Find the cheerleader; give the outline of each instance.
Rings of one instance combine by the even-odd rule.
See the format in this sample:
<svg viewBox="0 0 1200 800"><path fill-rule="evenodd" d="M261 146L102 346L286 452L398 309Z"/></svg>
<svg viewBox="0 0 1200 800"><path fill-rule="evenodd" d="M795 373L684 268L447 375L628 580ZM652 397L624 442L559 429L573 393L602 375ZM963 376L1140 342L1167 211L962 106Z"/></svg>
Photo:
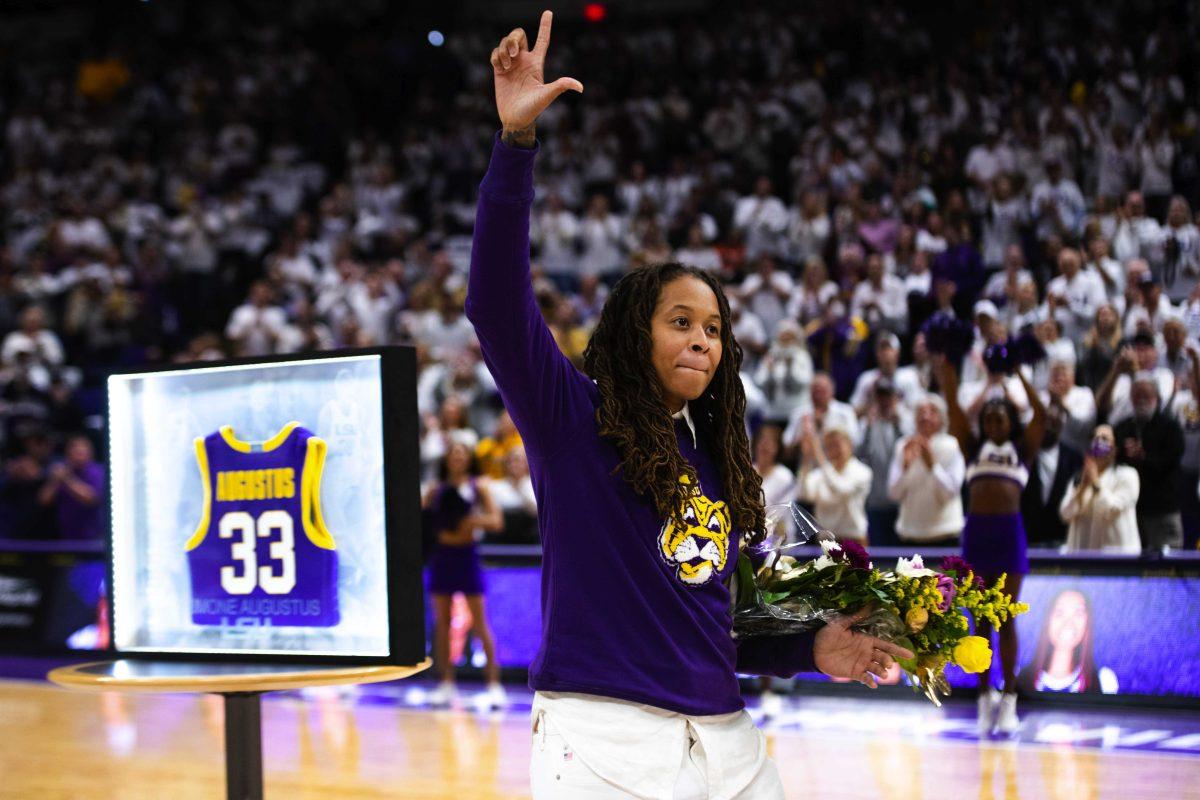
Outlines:
<svg viewBox="0 0 1200 800"><path fill-rule="evenodd" d="M457 695L454 679L455 668L450 656L451 615L453 595L464 595L472 620L471 631L481 642L487 661L484 671L487 687L483 700L493 708L505 705L505 693L500 683L493 636L486 617L483 576L475 537L477 529L494 532L502 529L503 518L484 482L478 479L475 459L470 447L465 442L453 442L442 463L440 480L426 492L422 504L433 540L427 559L428 587L435 603L434 659L438 666L441 682L429 698L431 706L449 706Z"/></svg>
<svg viewBox="0 0 1200 800"><path fill-rule="evenodd" d="M1020 498L1029 476L1027 464L1035 463L1045 427L1045 408L1020 369L1014 369L1005 345L991 345L985 352L984 361L992 377L1014 372L1024 389L1033 413L1029 426L1022 428L1016 406L1008 393L1006 380L993 383L985 391L995 392L981 406L977 421L979 436L974 435L971 424L958 401L958 372L952 363L942 355L939 379L948 410L950 432L957 440L966 460L967 512L962 537L963 556L974 568L977 574L990 584L1006 574L1005 592L1015 601L1019 598L1024 576L1029 572L1026 533L1020 512ZM1003 671L1003 695L999 697L992 684L990 669L979 674L978 726L981 732L991 732L997 707L1000 711L994 725L1002 733L1014 733L1019 725L1016 707L1018 639L1013 618L999 628L1001 666ZM984 620L976 619L977 634L991 640L991 626Z"/></svg>

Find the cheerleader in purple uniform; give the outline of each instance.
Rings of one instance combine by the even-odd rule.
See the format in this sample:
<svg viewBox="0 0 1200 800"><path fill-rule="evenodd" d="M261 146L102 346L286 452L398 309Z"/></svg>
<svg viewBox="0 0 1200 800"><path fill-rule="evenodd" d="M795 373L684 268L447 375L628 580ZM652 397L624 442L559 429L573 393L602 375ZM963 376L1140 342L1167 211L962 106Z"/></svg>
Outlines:
<svg viewBox="0 0 1200 800"><path fill-rule="evenodd" d="M1004 345L990 346L984 355L989 369L989 387L984 390L998 393L985 402L979 411L978 436L972 433L971 424L958 401L958 376L955 366L943 358L939 378L948 409L950 431L958 440L968 464L966 472L968 508L962 538L963 556L989 585L1003 574L1007 575L1004 591L1017 601L1025 575L1029 572L1026 533L1020 513L1020 498L1028 479L1028 463L1035 463L1045 426L1045 410L1038 396L1019 369L1014 370ZM1016 709L1018 637L1013 618L999 628L1001 666L1003 671L1003 695L999 697L993 686L990 669L979 674L978 722L981 733L991 732L996 708L1000 710L994 726L1002 733L1014 733L1019 725ZM1022 428L1016 406L1005 391L1005 372L1016 372L1034 414L1028 426ZM977 634L991 640L992 629L986 620L976 619Z"/></svg>
<svg viewBox="0 0 1200 800"><path fill-rule="evenodd" d="M488 685L484 699L492 706L504 706L504 691L500 683L493 636L485 613L483 576L475 536L475 530L500 531L504 520L484 483L477 478L474 455L464 443L455 442L447 452L441 468L440 481L426 492L422 505L434 539L427 559L429 591L434 600L435 616L434 659L438 666L441 682L430 698L431 705L448 706L456 694L453 663L450 657L450 635L452 600L456 593L464 595L471 614L473 634L481 641L487 660L485 675Z"/></svg>

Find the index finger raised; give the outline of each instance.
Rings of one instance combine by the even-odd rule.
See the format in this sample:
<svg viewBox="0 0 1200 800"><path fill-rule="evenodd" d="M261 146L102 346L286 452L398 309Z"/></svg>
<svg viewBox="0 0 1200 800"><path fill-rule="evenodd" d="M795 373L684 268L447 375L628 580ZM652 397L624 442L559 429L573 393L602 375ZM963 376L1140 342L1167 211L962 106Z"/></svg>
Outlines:
<svg viewBox="0 0 1200 800"><path fill-rule="evenodd" d="M548 48L550 40L553 14L550 10L545 10L541 16L538 33L532 52L538 53L544 55Z"/></svg>

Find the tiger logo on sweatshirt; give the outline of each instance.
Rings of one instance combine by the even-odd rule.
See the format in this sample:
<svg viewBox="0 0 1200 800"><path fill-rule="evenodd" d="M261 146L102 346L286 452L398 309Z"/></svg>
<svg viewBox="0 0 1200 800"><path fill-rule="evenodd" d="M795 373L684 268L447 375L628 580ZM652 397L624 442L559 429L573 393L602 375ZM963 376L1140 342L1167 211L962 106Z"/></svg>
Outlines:
<svg viewBox="0 0 1200 800"><path fill-rule="evenodd" d="M660 553L668 565L674 567L677 579L687 586L702 586L725 568L729 554L731 519L727 504L723 501L714 501L704 495L698 485L692 488L692 496L683 504L682 515L685 526L679 528L671 518L664 525L659 536ZM685 473L679 480L686 485L692 481Z"/></svg>

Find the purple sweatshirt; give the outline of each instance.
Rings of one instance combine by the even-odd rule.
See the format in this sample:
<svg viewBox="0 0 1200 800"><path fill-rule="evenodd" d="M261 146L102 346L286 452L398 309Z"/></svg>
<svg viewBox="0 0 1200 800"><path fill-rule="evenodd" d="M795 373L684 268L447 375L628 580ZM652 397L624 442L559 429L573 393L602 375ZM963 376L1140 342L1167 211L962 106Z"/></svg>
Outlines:
<svg viewBox="0 0 1200 800"><path fill-rule="evenodd" d="M542 640L529 675L534 690L584 693L624 699L690 715L724 714L743 708L735 672L785 676L813 670L813 634L735 641L731 636L730 594L726 582L735 569L739 533L731 529L720 473L702 440L696 448L684 420L674 423L681 454L697 471L700 482L685 532L666 525L649 500L636 494L616 468L621 458L613 445L599 436L596 415L599 397L597 387L561 354L539 311L529 277L529 227L536 148L528 150L507 146L497 136L489 169L480 186L466 310L478 336L485 362L524 441L539 511L538 522L544 552L541 577Z"/></svg>

